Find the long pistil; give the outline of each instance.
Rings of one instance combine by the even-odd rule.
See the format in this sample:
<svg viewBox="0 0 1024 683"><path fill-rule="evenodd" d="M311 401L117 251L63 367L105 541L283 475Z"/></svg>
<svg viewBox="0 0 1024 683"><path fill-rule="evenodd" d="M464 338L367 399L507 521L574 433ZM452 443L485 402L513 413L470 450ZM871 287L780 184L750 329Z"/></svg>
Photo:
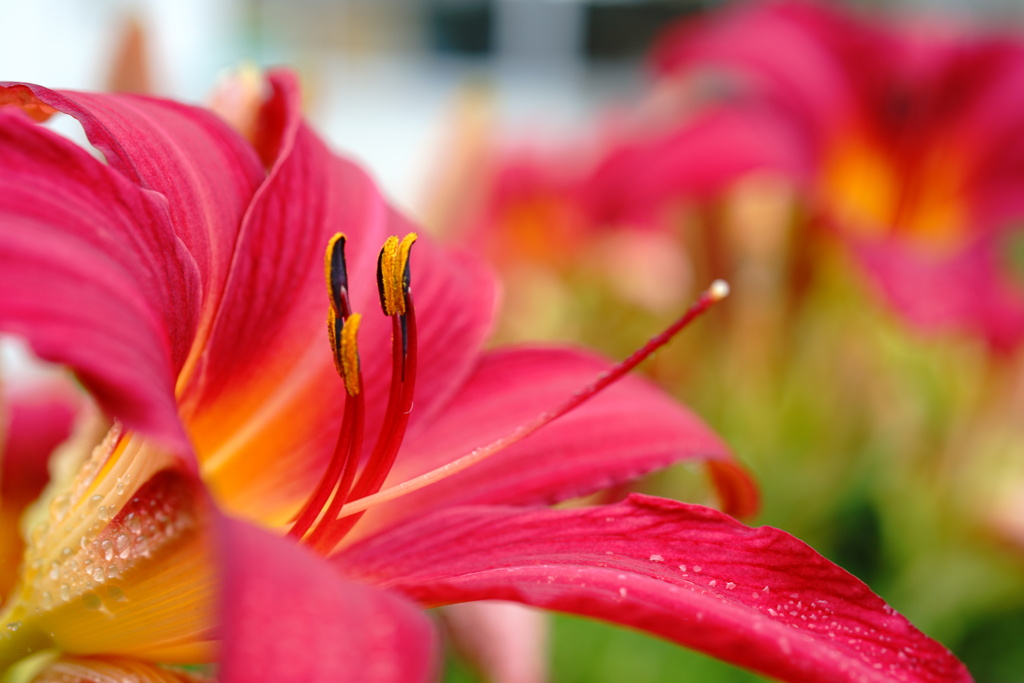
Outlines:
<svg viewBox="0 0 1024 683"><path fill-rule="evenodd" d="M728 295L729 287L724 281L716 280L679 319L620 363L598 376L591 382L552 410L546 411L507 434L462 456L443 466L384 490L353 500L342 507L340 513L342 517L359 514L372 507L425 487L475 465L518 442L587 401L628 373L665 344L697 317Z"/></svg>
<svg viewBox="0 0 1024 683"><path fill-rule="evenodd" d="M344 237L338 235L330 241L324 261L331 304L328 325L336 368L344 381L347 393L344 415L338 441L327 470L289 533L322 554L331 553L367 509L424 487L471 467L525 438L584 403L628 373L665 344L694 319L728 294L728 285L716 280L682 316L626 359L605 372L556 407L542 413L511 432L443 466L385 490L381 490L402 446L412 408L417 366L417 336L416 315L411 296L409 254L416 237L412 233L400 241L393 236L384 243L378 262L378 288L382 309L392 320L392 370L391 383L381 429L370 453L360 469L365 408L356 339L360 316L351 312L343 253Z"/></svg>

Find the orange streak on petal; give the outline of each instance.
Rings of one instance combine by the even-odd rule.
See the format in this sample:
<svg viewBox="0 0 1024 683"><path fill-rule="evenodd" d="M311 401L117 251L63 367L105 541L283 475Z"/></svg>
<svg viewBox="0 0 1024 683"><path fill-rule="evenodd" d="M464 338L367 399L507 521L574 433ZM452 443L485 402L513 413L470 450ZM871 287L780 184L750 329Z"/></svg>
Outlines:
<svg viewBox="0 0 1024 683"><path fill-rule="evenodd" d="M278 526L291 519L308 496L327 463L323 456L329 451L310 443L296 443L291 430L306 432L315 431L319 425L324 425L323 431L333 430L335 439L340 420L334 415L325 416L319 421L314 416L300 414L296 411L275 414L260 424L261 428L243 443L237 443L231 457L219 461L216 467L203 470L203 478L221 506L235 515L266 526Z"/></svg>
<svg viewBox="0 0 1024 683"><path fill-rule="evenodd" d="M272 526L285 523L303 504L325 468L340 426L343 404L340 391L330 397L323 396L324 385L340 389L341 385L330 364L328 344L311 344L304 355L295 355L271 368L260 368L258 376L243 379L186 416L186 424L200 460L203 479L209 485L218 503L234 515Z"/></svg>
<svg viewBox="0 0 1024 683"><path fill-rule="evenodd" d="M0 107L7 105L13 105L19 107L34 120L38 122L43 122L49 119L57 110L39 100L26 86L19 85L0 88Z"/></svg>

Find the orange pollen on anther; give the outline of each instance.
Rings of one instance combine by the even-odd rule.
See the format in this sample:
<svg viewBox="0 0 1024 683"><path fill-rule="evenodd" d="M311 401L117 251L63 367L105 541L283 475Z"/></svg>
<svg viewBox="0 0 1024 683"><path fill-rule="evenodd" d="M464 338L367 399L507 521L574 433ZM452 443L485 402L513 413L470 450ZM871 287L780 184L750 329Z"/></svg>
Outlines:
<svg viewBox="0 0 1024 683"><path fill-rule="evenodd" d="M354 312L344 323L341 333L339 354L342 368L342 375L348 395L353 396L359 393L360 389L359 371L360 366L357 342L358 331L361 318L360 314Z"/></svg>
<svg viewBox="0 0 1024 683"><path fill-rule="evenodd" d="M411 248L418 236L414 233L409 233L400 241L394 236L388 238L381 251L378 261L378 278L379 294L383 312L389 316L406 314L405 297L410 285L409 260Z"/></svg>

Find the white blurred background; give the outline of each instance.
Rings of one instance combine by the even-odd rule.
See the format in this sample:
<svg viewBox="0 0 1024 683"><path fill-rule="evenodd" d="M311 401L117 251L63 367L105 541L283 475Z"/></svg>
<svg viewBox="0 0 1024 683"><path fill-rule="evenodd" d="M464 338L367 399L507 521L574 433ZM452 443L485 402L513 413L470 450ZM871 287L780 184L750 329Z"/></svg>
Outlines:
<svg viewBox="0 0 1024 683"><path fill-rule="evenodd" d="M444 158L443 144L459 94L471 88L488 92L494 123L514 135L528 130L531 138L558 136L591 117L603 103L625 100L642 89L641 55L658 28L675 17L704 9L705 3L683 0L581 2L572 0L173 0L0 0L0 21L6 30L0 45L0 80L25 80L59 88L106 89L116 68L126 69L124 47L132 23L140 29L142 48L130 57L150 76L147 87L157 94L201 102L224 70L246 63L264 66L287 63L299 72L306 86L308 115L335 147L363 161L398 205L415 214L425 176Z"/></svg>

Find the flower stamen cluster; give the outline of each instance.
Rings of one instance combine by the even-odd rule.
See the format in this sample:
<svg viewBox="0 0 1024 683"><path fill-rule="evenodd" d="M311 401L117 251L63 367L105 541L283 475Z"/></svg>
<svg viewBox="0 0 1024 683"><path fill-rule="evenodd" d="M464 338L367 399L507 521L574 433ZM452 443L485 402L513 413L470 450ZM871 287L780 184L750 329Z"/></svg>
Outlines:
<svg viewBox="0 0 1024 683"><path fill-rule="evenodd" d="M327 470L288 534L324 554L329 553L358 521L358 515L346 519L339 513L346 502L364 498L379 491L392 467L403 440L412 406L417 355L415 313L411 296L410 252L417 236L411 232L401 240L393 236L386 240L378 258L377 283L382 311L392 319L392 379L383 423L372 452L357 476L362 454L365 401L361 391L362 382L357 344L357 335L361 317L351 309L344 249L346 237L339 233L329 240L325 255L325 276L330 304L328 312L328 332L336 369L344 382L347 395L343 418L336 447Z"/></svg>

